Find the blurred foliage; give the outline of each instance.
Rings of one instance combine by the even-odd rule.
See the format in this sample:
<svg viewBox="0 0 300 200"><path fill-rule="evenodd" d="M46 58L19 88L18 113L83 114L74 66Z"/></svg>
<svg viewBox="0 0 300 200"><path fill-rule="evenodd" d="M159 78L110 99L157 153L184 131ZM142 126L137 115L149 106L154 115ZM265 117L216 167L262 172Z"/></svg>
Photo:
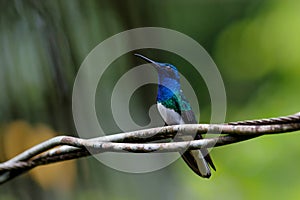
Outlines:
<svg viewBox="0 0 300 200"><path fill-rule="evenodd" d="M293 0L282 1L278 0L257 1L236 0L218 1L205 0L199 1L160 0L144 1L131 0L117 1L92 0L84 1L74 0L70 1L2 0L0 4L0 107L0 159L4 160L37 143L60 133L76 136L71 109L71 98L73 83L79 66L90 51L99 43L110 36L131 28L149 26L165 27L179 31L190 36L201 44L210 54L217 64L224 80L228 99L227 121L277 116L299 112L299 103L300 95L298 91L300 70L299 50L300 46L300 2ZM300 153L297 134L267 136L250 141L214 149L212 155L218 170L209 180L202 179L193 174L181 160L162 170L145 174L127 174L108 168L92 158L41 167L0 187L0 199L166 199L298 199L300 195L298 188L300 177L298 170L300 163L297 159ZM117 80L129 69L139 63L133 56L128 54L121 57L105 72L105 76L100 80L96 100L102 104L98 109L104 116L99 116L100 122L106 125L106 132L115 133L119 131L112 119L109 103L112 89ZM207 122L210 116L210 99L203 83L190 68L184 60L167 52L146 49L141 51L152 58L176 64L184 75L189 75L190 80L201 100L201 121ZM148 123L147 109L154 103L155 88L149 86L136 93L138 100L132 102L130 106L141 124Z"/></svg>
<svg viewBox="0 0 300 200"><path fill-rule="evenodd" d="M224 75L229 77L230 84L235 85L242 84L250 87L251 92L240 87L238 88L241 98L247 98L248 104L246 105L242 102L246 108L244 112L251 114L258 104L263 115L273 116L291 113L295 112L295 107L299 106L299 93L297 91L299 84L297 84L300 73L299 67L300 59L298 52L300 44L300 16L299 12L300 4L295 1L288 1L284 2L278 1L277 3L271 2L265 5L256 15L233 24L223 31L218 40L216 51L216 56L217 60L224 68ZM254 117L263 117L260 113L256 112ZM247 113L243 113L240 117L244 116ZM240 107L237 109L240 114ZM259 84L259 88L257 88L256 84Z"/></svg>

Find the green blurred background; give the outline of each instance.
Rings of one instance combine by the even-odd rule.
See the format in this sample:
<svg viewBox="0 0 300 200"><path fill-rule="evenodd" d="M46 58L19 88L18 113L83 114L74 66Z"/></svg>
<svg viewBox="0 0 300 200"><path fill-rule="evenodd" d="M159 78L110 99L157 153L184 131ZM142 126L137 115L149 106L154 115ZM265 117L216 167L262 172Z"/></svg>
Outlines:
<svg viewBox="0 0 300 200"><path fill-rule="evenodd" d="M0 160L3 161L38 142L56 135L77 135L72 117L71 104L72 87L77 71L87 54L100 42L113 35L131 28L152 26L170 28L188 35L200 43L209 53L219 68L225 84L227 95L227 121L280 116L299 112L300 42L300 1L292 0L251 0L204 0L200 1L158 0L146 1L128 0L120 1L72 0L66 1L10 0L0 0L0 7ZM283 135L267 136L241 143L213 149L212 154L217 170L208 181L194 175L181 160L161 170L145 174L129 174L110 169L93 158L86 158L40 168L0 186L0 199L238 199L300 199L300 193L300 150L297 133ZM108 103L114 84L123 73L141 62L129 54L121 57L107 70L105 78L100 81L98 90L102 89L100 99ZM138 100L132 102L131 108L133 114L138 109L137 123L146 124L149 105L153 104L155 99L155 87L149 86L146 92L142 90L136 94ZM207 122L210 116L210 100L204 84L192 75L192 84L201 95L201 122ZM180 65L185 63L169 53L155 50L142 50L150 57ZM105 103L102 112L106 117L100 122L106 125L106 132L113 133L120 131L112 121L112 116ZM183 74L189 74L188 69L180 68Z"/></svg>

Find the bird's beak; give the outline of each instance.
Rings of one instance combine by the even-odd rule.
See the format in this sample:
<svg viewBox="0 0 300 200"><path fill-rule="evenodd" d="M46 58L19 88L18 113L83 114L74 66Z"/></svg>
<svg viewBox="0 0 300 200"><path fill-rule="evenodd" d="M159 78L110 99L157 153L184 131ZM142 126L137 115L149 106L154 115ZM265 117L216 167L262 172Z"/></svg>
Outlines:
<svg viewBox="0 0 300 200"><path fill-rule="evenodd" d="M144 60L149 63L151 63L157 68L159 68L160 67L157 62L154 61L140 54L133 54L136 56Z"/></svg>

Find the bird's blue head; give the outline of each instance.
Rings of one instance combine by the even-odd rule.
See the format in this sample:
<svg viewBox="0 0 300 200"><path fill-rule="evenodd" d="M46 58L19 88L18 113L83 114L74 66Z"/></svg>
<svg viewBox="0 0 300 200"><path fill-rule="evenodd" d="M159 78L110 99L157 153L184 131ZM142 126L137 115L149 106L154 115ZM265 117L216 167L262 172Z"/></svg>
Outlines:
<svg viewBox="0 0 300 200"><path fill-rule="evenodd" d="M175 95L179 93L180 91L180 78L179 73L176 67L171 64L167 63L162 63L154 61L142 55L138 54L133 54L138 57L139 57L148 62L152 64L158 72L158 82L159 86L158 91L158 95L157 100L160 101L166 100L170 98L175 94Z"/></svg>

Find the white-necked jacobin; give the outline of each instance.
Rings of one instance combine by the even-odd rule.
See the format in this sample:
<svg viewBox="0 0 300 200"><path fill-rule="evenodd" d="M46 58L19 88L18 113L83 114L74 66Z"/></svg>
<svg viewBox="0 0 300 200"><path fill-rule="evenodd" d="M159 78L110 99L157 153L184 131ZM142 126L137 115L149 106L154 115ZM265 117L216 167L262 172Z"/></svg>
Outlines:
<svg viewBox="0 0 300 200"><path fill-rule="evenodd" d="M158 110L166 125L191 124L197 124L195 116L188 101L184 95L181 89L180 82L180 77L178 71L176 67L170 64L166 63L162 63L154 61L142 55L138 54L133 54L138 57L152 64L158 72L158 91L156 100ZM215 171L215 167L209 154L207 149L202 149L200 150L193 150L187 151L182 154L182 157L191 169L198 175L205 178L209 178L211 175L209 164ZM196 134L195 139L201 139L202 137L200 134Z"/></svg>

